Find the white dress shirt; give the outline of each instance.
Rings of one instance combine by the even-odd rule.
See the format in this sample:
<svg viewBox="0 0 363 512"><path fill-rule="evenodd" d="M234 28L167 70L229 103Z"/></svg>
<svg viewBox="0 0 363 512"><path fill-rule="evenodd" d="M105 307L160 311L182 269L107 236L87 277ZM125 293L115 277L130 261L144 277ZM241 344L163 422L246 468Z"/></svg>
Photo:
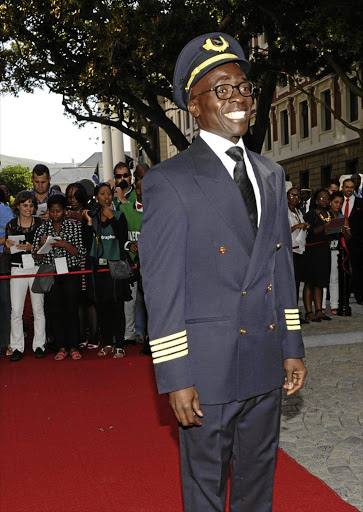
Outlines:
<svg viewBox="0 0 363 512"><path fill-rule="evenodd" d="M200 136L212 150L221 161L227 170L233 180L233 173L236 162L231 157L226 154L226 151L235 145L228 140L213 133L202 130L200 130ZM248 176L252 184L255 195L257 210L257 225L259 226L261 215L261 197L257 181L253 169L252 165L248 158L242 137L241 137L236 145L242 148Z"/></svg>
<svg viewBox="0 0 363 512"><path fill-rule="evenodd" d="M352 211L354 204L355 200L355 196L356 195L352 194L349 199L349 213L348 217L349 217ZM346 204L346 199L347 199L344 195L344 200L342 208L342 210L341 210L344 216Z"/></svg>

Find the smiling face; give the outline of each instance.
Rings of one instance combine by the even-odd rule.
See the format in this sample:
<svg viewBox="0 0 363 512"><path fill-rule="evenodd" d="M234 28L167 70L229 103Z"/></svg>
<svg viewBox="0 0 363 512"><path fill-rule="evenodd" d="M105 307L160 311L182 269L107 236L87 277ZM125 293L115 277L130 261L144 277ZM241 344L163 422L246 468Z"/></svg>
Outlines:
<svg viewBox="0 0 363 512"><path fill-rule="evenodd" d="M239 93L238 89L234 89L231 99L221 101L213 90L200 95L190 101L188 105L189 112L197 119L199 128L215 134L227 139L236 144L240 137L244 135L247 131L253 101L251 97L244 97ZM191 98L196 95L222 84L230 84L235 86L246 80L246 76L237 63L229 63L220 66L212 70L199 80L193 88L191 92Z"/></svg>
<svg viewBox="0 0 363 512"><path fill-rule="evenodd" d="M34 213L35 208L33 199L29 199L23 202L20 202L18 206L19 212L20 217L24 217L28 218L32 216Z"/></svg>
<svg viewBox="0 0 363 512"><path fill-rule="evenodd" d="M109 186L103 185L99 190L96 196L97 201L98 201L101 206L111 206L112 198L112 192Z"/></svg>
<svg viewBox="0 0 363 512"><path fill-rule="evenodd" d="M351 180L347 180L342 186L342 191L344 195L346 198L350 198L353 194L354 193L355 185L353 181Z"/></svg>
<svg viewBox="0 0 363 512"><path fill-rule="evenodd" d="M321 209L325 210L329 207L330 201L330 195L327 190L326 192L324 189L324 191L320 191L316 199L316 203L319 209Z"/></svg>

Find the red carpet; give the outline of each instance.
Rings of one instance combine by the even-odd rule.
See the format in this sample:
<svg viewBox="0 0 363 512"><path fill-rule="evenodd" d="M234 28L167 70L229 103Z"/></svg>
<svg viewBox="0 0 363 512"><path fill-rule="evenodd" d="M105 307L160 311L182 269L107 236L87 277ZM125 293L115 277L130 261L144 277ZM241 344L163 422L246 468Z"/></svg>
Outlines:
<svg viewBox="0 0 363 512"><path fill-rule="evenodd" d="M35 359L28 347L24 358L15 364L4 357L0 359L0 512L182 512L182 504L178 461L177 428L166 397L157 395L152 374L152 364L150 358L138 355L140 348L127 348L127 358L119 360L97 358L95 350L84 350L85 357L77 363L69 358L57 363L50 354L46 359ZM348 512L358 510L346 503L321 481L310 474L280 450L277 465L274 504L274 512Z"/></svg>

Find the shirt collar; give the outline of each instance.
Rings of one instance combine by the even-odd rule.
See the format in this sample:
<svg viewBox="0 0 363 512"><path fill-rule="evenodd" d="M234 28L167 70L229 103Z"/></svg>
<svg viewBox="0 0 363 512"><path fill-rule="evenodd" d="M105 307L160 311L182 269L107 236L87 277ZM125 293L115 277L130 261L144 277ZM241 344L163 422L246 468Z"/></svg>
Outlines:
<svg viewBox="0 0 363 512"><path fill-rule="evenodd" d="M201 137L215 153L223 162L224 157L225 158L227 150L234 146L238 146L242 148L245 153L245 146L242 137L239 138L237 145L227 139L210 132L204 130L200 130L200 135ZM229 158L227 154L228 159ZM235 162L232 163L235 164Z"/></svg>

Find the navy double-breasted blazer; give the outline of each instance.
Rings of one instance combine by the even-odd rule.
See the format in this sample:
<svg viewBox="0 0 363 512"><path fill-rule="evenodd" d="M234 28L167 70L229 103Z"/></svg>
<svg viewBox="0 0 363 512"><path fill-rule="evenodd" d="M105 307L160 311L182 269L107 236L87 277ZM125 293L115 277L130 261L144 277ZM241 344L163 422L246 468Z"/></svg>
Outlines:
<svg viewBox="0 0 363 512"><path fill-rule="evenodd" d="M241 193L237 186L220 160L199 136L188 149L151 169L145 176L142 187L144 211L139 247L146 304L149 316L149 334L159 392L164 393L195 385L203 404L217 404L240 400L268 392L281 386L284 380L283 359L304 357L304 352L296 300L292 264L291 234L288 222L284 173L280 166L260 155L248 152L257 180L261 195L261 221L255 237Z"/></svg>

